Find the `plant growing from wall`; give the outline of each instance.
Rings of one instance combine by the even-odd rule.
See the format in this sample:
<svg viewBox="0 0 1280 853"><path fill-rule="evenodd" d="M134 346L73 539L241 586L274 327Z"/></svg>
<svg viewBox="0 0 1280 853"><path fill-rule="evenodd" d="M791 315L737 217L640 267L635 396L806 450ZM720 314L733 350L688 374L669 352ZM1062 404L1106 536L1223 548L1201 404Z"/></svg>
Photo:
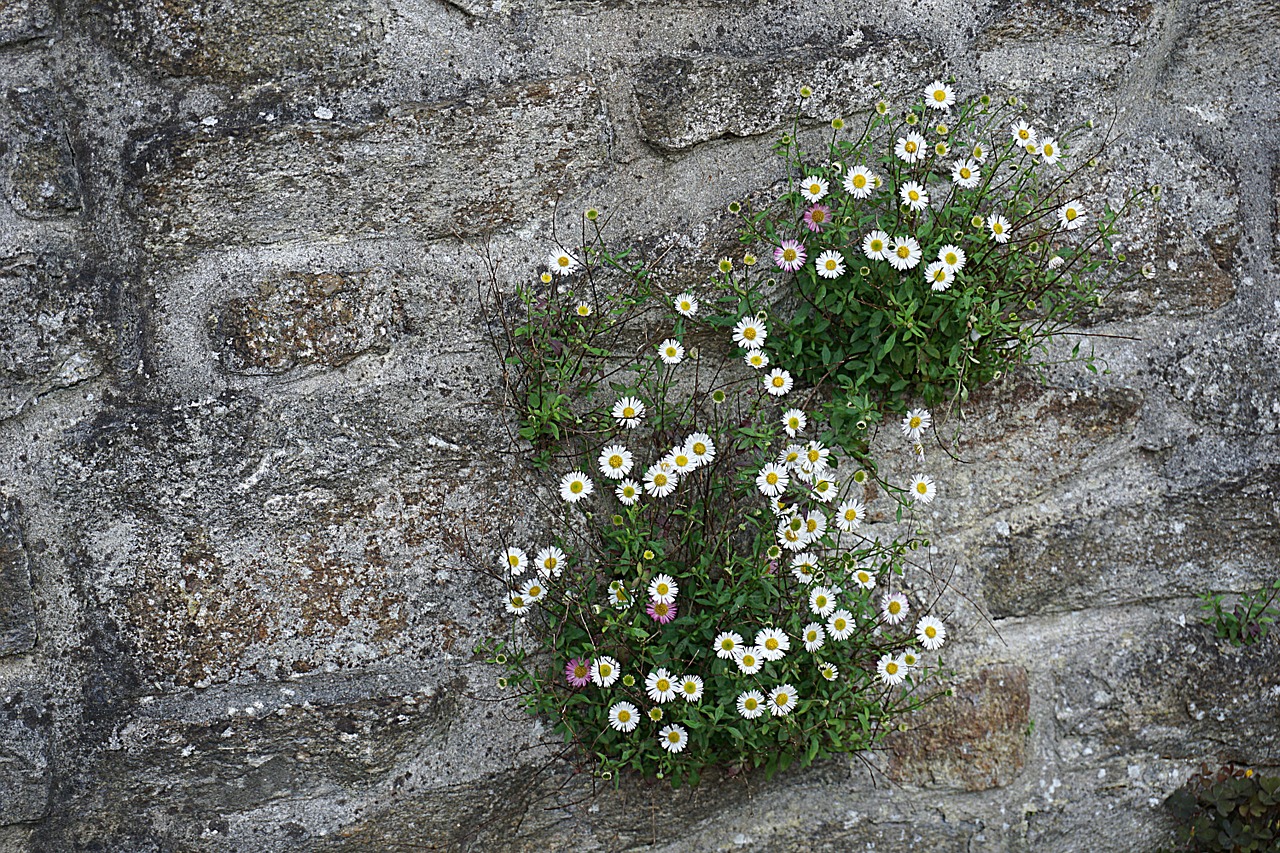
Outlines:
<svg viewBox="0 0 1280 853"><path fill-rule="evenodd" d="M1250 768L1227 765L1214 772L1204 767L1168 798L1165 804L1179 821L1177 845L1170 850L1236 853L1272 851L1280 847L1280 777L1263 775Z"/></svg>
<svg viewBox="0 0 1280 853"><path fill-rule="evenodd" d="M1280 613L1280 608L1274 606L1280 591L1280 578L1270 585L1239 596L1233 606L1223 606L1224 595L1215 593L1205 593L1201 595L1202 622L1214 629L1217 638L1227 640L1234 646L1251 645L1265 640Z"/></svg>

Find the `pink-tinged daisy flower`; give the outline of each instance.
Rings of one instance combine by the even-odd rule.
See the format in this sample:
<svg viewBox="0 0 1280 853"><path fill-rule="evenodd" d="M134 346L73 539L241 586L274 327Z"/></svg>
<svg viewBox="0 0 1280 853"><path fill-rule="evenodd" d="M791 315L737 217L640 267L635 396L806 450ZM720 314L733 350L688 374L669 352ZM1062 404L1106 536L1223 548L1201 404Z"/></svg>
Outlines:
<svg viewBox="0 0 1280 853"><path fill-rule="evenodd" d="M801 183L799 191L804 198L811 202L818 202L827 194L829 186L828 182L824 179L815 175L809 175Z"/></svg>
<svg viewBox="0 0 1280 853"><path fill-rule="evenodd" d="M825 205L817 204L806 211L803 217L803 221L807 229L812 232L819 233L830 224L831 219L830 212L830 208Z"/></svg>
<svg viewBox="0 0 1280 853"><path fill-rule="evenodd" d="M580 658L575 658L568 661L565 668L565 677L571 687L578 688L587 686L591 681L591 663L588 659Z"/></svg>
<svg viewBox="0 0 1280 853"><path fill-rule="evenodd" d="M774 252L775 264L780 268L787 271L794 272L802 267L807 257L804 246L796 240L784 240Z"/></svg>
<svg viewBox="0 0 1280 853"><path fill-rule="evenodd" d="M668 603L655 600L651 600L646 610L648 614L654 621L664 625L672 621L677 615L677 604L674 602Z"/></svg>

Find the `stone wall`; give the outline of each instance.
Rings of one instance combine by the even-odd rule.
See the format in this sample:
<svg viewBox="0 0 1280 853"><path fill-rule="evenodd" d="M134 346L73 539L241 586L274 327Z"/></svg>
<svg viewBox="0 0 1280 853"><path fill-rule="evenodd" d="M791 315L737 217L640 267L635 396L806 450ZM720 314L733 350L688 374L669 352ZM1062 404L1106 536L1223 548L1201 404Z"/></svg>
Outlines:
<svg viewBox="0 0 1280 853"><path fill-rule="evenodd" d="M674 0L0 0L0 849L20 851L657 849L1123 851L1151 849L1169 837L1162 801L1202 761L1280 765L1280 654L1276 640L1242 651L1220 644L1196 621L1196 592L1249 589L1280 574L1280 196L1278 0L845 1ZM1157 263L1158 277L1112 294L1088 331L1109 372L1055 367L1046 385L1014 375L985 390L966 407L956 461L937 460L936 558L982 611L956 600L956 694L881 754L828 762L774 779L726 777L683 792L631 782L599 790L545 745L545 730L503 698L472 644L502 628L494 586L468 569L505 536L539 529L520 452L510 441L477 287L490 252L504 287L524 276L589 203L613 213L615 235L667 252L670 286L699 282L733 239L726 202L771 191L780 169L769 149L802 81L818 90L804 111L814 123L865 108L877 79L919 85L951 72L963 91L1014 91L1061 129L1093 115L1119 133L1095 191L1159 182L1167 188L1161 209L1130 224L1125 250Z"/></svg>

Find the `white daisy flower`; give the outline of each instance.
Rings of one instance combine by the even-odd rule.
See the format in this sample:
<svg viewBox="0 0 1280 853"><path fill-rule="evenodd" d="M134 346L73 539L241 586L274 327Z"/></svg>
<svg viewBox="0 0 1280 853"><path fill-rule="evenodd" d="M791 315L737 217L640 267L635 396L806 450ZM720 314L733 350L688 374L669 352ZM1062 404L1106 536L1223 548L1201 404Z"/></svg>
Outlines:
<svg viewBox="0 0 1280 853"><path fill-rule="evenodd" d="M949 289L956 275L951 271L940 261L936 261L926 266L924 273L925 280L930 284L933 291L942 292Z"/></svg>
<svg viewBox="0 0 1280 853"><path fill-rule="evenodd" d="M919 665L920 661L919 657L911 649L906 649L900 656L901 661L909 670Z"/></svg>
<svg viewBox="0 0 1280 853"><path fill-rule="evenodd" d="M829 279L836 279L846 271L843 255L839 251L828 250L819 254L815 261L815 269L818 276Z"/></svg>
<svg viewBox="0 0 1280 853"><path fill-rule="evenodd" d="M798 700L795 689L791 684L783 684L771 691L768 698L768 705L772 716L786 716L795 708Z"/></svg>
<svg viewBox="0 0 1280 853"><path fill-rule="evenodd" d="M827 622L827 631L834 640L844 640L853 634L854 624L852 614L843 608L832 613Z"/></svg>
<svg viewBox="0 0 1280 853"><path fill-rule="evenodd" d="M1055 270L1061 268L1065 263L1065 259L1060 255L1056 254L1047 261L1046 266L1049 270ZM1151 265L1148 264L1143 266L1143 274L1145 278L1154 278L1154 267L1151 267L1151 275L1147 275L1146 268Z"/></svg>
<svg viewBox="0 0 1280 853"><path fill-rule="evenodd" d="M807 443L804 449L803 462L807 469L811 471L820 471L827 466L830 455L830 449L824 446L821 442L814 440Z"/></svg>
<svg viewBox="0 0 1280 853"><path fill-rule="evenodd" d="M701 432L697 432L689 435L686 439L684 446L684 450L691 458L695 467L701 467L713 461L716 453L714 442L708 434Z"/></svg>
<svg viewBox="0 0 1280 853"><path fill-rule="evenodd" d="M801 553L793 556L791 563L793 576L802 583L807 584L812 582L819 566L817 558L811 554Z"/></svg>
<svg viewBox="0 0 1280 853"><path fill-rule="evenodd" d="M913 132L898 138L894 152L898 158L909 164L917 163L926 156L927 147L925 139L917 133Z"/></svg>
<svg viewBox="0 0 1280 853"><path fill-rule="evenodd" d="M519 548L509 547L503 553L500 558L500 562L503 568L510 571L513 576L517 576L523 573L528 567L528 559L525 551Z"/></svg>
<svg viewBox="0 0 1280 853"><path fill-rule="evenodd" d="M818 176L811 175L804 178L800 185L799 191L804 198L810 202L817 202L827 195L829 187L828 181Z"/></svg>
<svg viewBox="0 0 1280 853"><path fill-rule="evenodd" d="M951 86L936 80L925 88L925 104L931 108L941 110L949 109L955 102L955 96Z"/></svg>
<svg viewBox="0 0 1280 853"><path fill-rule="evenodd" d="M681 726L677 724L669 724L660 730L658 737L663 748L672 753L679 753L684 749L688 741L687 731Z"/></svg>
<svg viewBox="0 0 1280 853"><path fill-rule="evenodd" d="M660 359L664 364L671 365L677 365L684 359L685 351L681 343L673 339L665 339L657 348Z"/></svg>
<svg viewBox="0 0 1280 853"><path fill-rule="evenodd" d="M804 454L804 446L797 444L792 444L780 452L777 463L789 469L794 468L798 468L801 460Z"/></svg>
<svg viewBox="0 0 1280 853"><path fill-rule="evenodd" d="M1043 158L1044 162L1051 165L1057 163L1061 156L1061 151L1053 137L1046 137L1040 144L1040 153Z"/></svg>
<svg viewBox="0 0 1280 853"><path fill-rule="evenodd" d="M594 490L593 483L583 471L574 471L562 476L559 485L559 492L562 499L568 503L574 503L592 494Z"/></svg>
<svg viewBox="0 0 1280 853"><path fill-rule="evenodd" d="M881 606L884 621L889 624L896 625L902 622L906 617L910 607L907 597L900 592L887 593L882 597Z"/></svg>
<svg viewBox="0 0 1280 853"><path fill-rule="evenodd" d="M617 660L609 656L601 656L593 661L590 673L591 680L598 686L607 688L613 685L622 674Z"/></svg>
<svg viewBox="0 0 1280 853"><path fill-rule="evenodd" d="M903 420L901 427L904 436L914 441L919 439L923 432L928 429L931 424L931 413L926 408L909 410Z"/></svg>
<svg viewBox="0 0 1280 853"><path fill-rule="evenodd" d="M876 177L870 170L862 166L858 166L846 173L843 183L844 188L853 198L864 199L870 196L876 185Z"/></svg>
<svg viewBox="0 0 1280 853"><path fill-rule="evenodd" d="M522 583L519 594L534 603L540 601L546 594L546 587L543 580L536 578L532 578Z"/></svg>
<svg viewBox="0 0 1280 853"><path fill-rule="evenodd" d="M565 554L560 548L553 546L541 548L535 558L535 564L540 575L545 578L560 578L567 558Z"/></svg>
<svg viewBox="0 0 1280 853"><path fill-rule="evenodd" d="M899 193L902 200L911 210L916 211L924 209L929 204L929 197L923 185L917 182L909 181L901 185Z"/></svg>
<svg viewBox="0 0 1280 853"><path fill-rule="evenodd" d="M755 369L760 369L769 365L769 356L761 349L750 349L745 353L743 358L745 363Z"/></svg>
<svg viewBox="0 0 1280 853"><path fill-rule="evenodd" d="M678 477L674 471L659 463L649 467L645 473L644 490L653 497L662 498L668 496L674 491L678 484Z"/></svg>
<svg viewBox="0 0 1280 853"><path fill-rule="evenodd" d="M719 633L714 641L714 647L718 658L729 660L734 659L737 651L743 646L743 639L741 635L736 632L730 632Z"/></svg>
<svg viewBox="0 0 1280 853"><path fill-rule="evenodd" d="M649 673L645 682L646 693L651 700L660 704L673 700L676 696L676 687L675 680L665 668L657 668Z"/></svg>
<svg viewBox="0 0 1280 853"><path fill-rule="evenodd" d="M811 485L811 493L814 498L823 503L827 503L834 499L837 495L839 490L838 485L835 480L824 478L819 478Z"/></svg>
<svg viewBox="0 0 1280 853"><path fill-rule="evenodd" d="M610 591L609 596L611 604L618 610L625 610L631 602L631 598L630 594L622 583L618 581L613 581L610 585Z"/></svg>
<svg viewBox="0 0 1280 853"><path fill-rule="evenodd" d="M633 457L630 451L623 445L615 444L604 447L598 459L599 469L606 478L616 480L623 479L631 470L633 466Z"/></svg>
<svg viewBox="0 0 1280 853"><path fill-rule="evenodd" d="M970 152L970 157L975 163L980 164L984 163L987 157L988 152L986 147L980 143L975 143Z"/></svg>
<svg viewBox="0 0 1280 853"><path fill-rule="evenodd" d="M851 532L865 520L866 511L865 504L857 499L850 499L839 504L836 511L836 527L845 532Z"/></svg>
<svg viewBox="0 0 1280 853"><path fill-rule="evenodd" d="M830 682L837 680L839 676L839 671L837 665L830 663L826 663L819 667L819 671L823 678Z"/></svg>
<svg viewBox="0 0 1280 853"><path fill-rule="evenodd" d="M749 675L757 673L763 665L764 661L758 649L751 647L740 646L735 653L734 659L741 673Z"/></svg>
<svg viewBox="0 0 1280 853"><path fill-rule="evenodd" d="M743 718L752 719L760 717L764 712L765 697L758 690L748 690L739 694L736 704L738 712Z"/></svg>
<svg viewBox="0 0 1280 853"><path fill-rule="evenodd" d="M615 489L615 495L622 504L626 506L634 506L639 500L641 488L640 484L633 480L629 479L624 479L619 483Z"/></svg>
<svg viewBox="0 0 1280 853"><path fill-rule="evenodd" d="M761 468L755 481L758 489L767 497L776 497L782 494L789 483L789 478L785 468L772 463L767 463Z"/></svg>
<svg viewBox="0 0 1280 853"><path fill-rule="evenodd" d="M919 620L916 629L916 636L924 647L931 651L937 650L944 644L946 637L946 629L943 621L931 616L925 616Z"/></svg>
<svg viewBox="0 0 1280 853"><path fill-rule="evenodd" d="M902 683L905 678L907 669L901 660L889 654L884 654L877 663L877 671L882 681L889 686L895 686Z"/></svg>
<svg viewBox="0 0 1280 853"><path fill-rule="evenodd" d="M512 592L507 596L505 604L507 612L519 616L524 616L531 609L532 603L528 599L518 592Z"/></svg>
<svg viewBox="0 0 1280 853"><path fill-rule="evenodd" d="M823 646L825 642L825 632L822 626L817 623L809 623L804 628L802 634L804 641L806 652L815 652Z"/></svg>
<svg viewBox="0 0 1280 853"><path fill-rule="evenodd" d="M824 513L820 511L812 511L804 515L804 532L806 537L809 542L817 541L825 534L827 527L827 519Z"/></svg>
<svg viewBox="0 0 1280 853"><path fill-rule="evenodd" d="M867 567L859 567L854 571L853 576L854 581L863 589L871 589L875 587L876 583L876 577Z"/></svg>
<svg viewBox="0 0 1280 853"><path fill-rule="evenodd" d="M960 247L950 244L946 244L939 251L938 260L952 272L957 273L963 268L967 260L965 252Z"/></svg>
<svg viewBox="0 0 1280 853"><path fill-rule="evenodd" d="M987 225L991 232L994 239L997 243L1004 243L1008 242L1010 225L1007 219L998 213L987 218Z"/></svg>
<svg viewBox="0 0 1280 853"><path fill-rule="evenodd" d="M691 703L699 701L703 697L704 687L703 680L699 677L695 675L684 675L680 681L680 694L687 702Z"/></svg>
<svg viewBox="0 0 1280 853"><path fill-rule="evenodd" d="M1058 209L1057 216L1061 227L1066 230L1075 230L1081 225L1081 219L1086 211L1076 202L1069 202Z"/></svg>
<svg viewBox="0 0 1280 853"><path fill-rule="evenodd" d="M936 495L936 488L934 482L931 477L921 473L914 478L910 491L910 496L913 501L918 501L925 504L930 503Z"/></svg>
<svg viewBox="0 0 1280 853"><path fill-rule="evenodd" d="M578 270L580 266L579 261L572 255L563 251L550 253L547 260L547 264L554 273L563 276L568 275Z"/></svg>
<svg viewBox="0 0 1280 853"><path fill-rule="evenodd" d="M1025 121L1021 121L1012 127L1011 131L1011 135L1016 145L1023 148L1027 143L1035 144L1037 135L1035 130Z"/></svg>
<svg viewBox="0 0 1280 853"><path fill-rule="evenodd" d="M888 249L887 259L894 268L900 271L911 269L918 265L922 257L922 252L918 242L912 236L896 237Z"/></svg>
<svg viewBox="0 0 1280 853"><path fill-rule="evenodd" d="M971 158L962 161L958 161L953 164L951 175L953 182L958 186L964 189L973 189L980 183L980 174L977 162Z"/></svg>
<svg viewBox="0 0 1280 853"><path fill-rule="evenodd" d="M591 317L592 311L590 304L584 301L578 301L575 307L575 313L581 318Z"/></svg>
<svg viewBox="0 0 1280 853"><path fill-rule="evenodd" d="M639 723L639 713L636 707L630 703L624 701L614 704L609 711L609 722L612 728L621 732L632 732Z"/></svg>
<svg viewBox="0 0 1280 853"><path fill-rule="evenodd" d="M624 397L616 402L612 410L612 416L618 421L620 426L630 429L638 428L646 410L645 405L636 397Z"/></svg>
<svg viewBox="0 0 1280 853"><path fill-rule="evenodd" d="M795 408L786 411L782 417L782 422L784 429L789 436L794 437L805 429L807 425L807 418L804 412Z"/></svg>
<svg viewBox="0 0 1280 853"><path fill-rule="evenodd" d="M819 586L812 589L809 596L809 606L812 612L820 616L827 617L836 610L837 602L831 590L824 586Z"/></svg>
<svg viewBox="0 0 1280 853"><path fill-rule="evenodd" d="M758 632L755 639L755 645L763 659L771 661L782 659L790 648L789 637L783 632L774 628L768 628Z"/></svg>
<svg viewBox="0 0 1280 853"><path fill-rule="evenodd" d="M764 378L764 385L767 393L773 396L783 396L789 392L793 386L793 380L789 372L784 369L774 367Z"/></svg>
<svg viewBox="0 0 1280 853"><path fill-rule="evenodd" d="M804 549L808 544L808 540L803 533L783 524L779 526L777 533L778 540L781 545L789 551L796 552Z"/></svg>
<svg viewBox="0 0 1280 853"><path fill-rule="evenodd" d="M879 230L873 230L866 235L862 244L863 253L871 260L887 260L891 238L886 232Z"/></svg>
<svg viewBox="0 0 1280 853"><path fill-rule="evenodd" d="M672 577L662 572L653 578L648 588L650 598L661 603L670 604L674 602L678 594L678 586Z"/></svg>
<svg viewBox="0 0 1280 853"><path fill-rule="evenodd" d="M697 299L692 294L685 292L676 296L673 302L676 311L684 317L693 317L697 312L699 308L699 304Z"/></svg>
<svg viewBox="0 0 1280 853"><path fill-rule="evenodd" d="M735 326L732 333L733 341L743 349L757 349L762 347L768 334L766 325L761 321L753 317L742 317Z"/></svg>
<svg viewBox="0 0 1280 853"><path fill-rule="evenodd" d="M671 467L677 475L683 476L695 470L697 466L692 457L688 452L683 444L672 449L666 457L664 457L663 462Z"/></svg>

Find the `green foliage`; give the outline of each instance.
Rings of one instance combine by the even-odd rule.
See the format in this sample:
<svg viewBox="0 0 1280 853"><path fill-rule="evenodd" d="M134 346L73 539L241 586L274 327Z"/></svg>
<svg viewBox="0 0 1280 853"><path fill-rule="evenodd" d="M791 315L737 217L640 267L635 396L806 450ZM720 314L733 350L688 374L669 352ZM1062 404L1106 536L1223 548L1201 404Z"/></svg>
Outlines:
<svg viewBox="0 0 1280 853"><path fill-rule="evenodd" d="M1206 766L1166 800L1166 805L1179 821L1177 850L1202 851L1230 851L1240 853L1274 851L1280 848L1280 777L1261 775L1253 770L1228 765L1212 774Z"/></svg>
<svg viewBox="0 0 1280 853"><path fill-rule="evenodd" d="M802 240L808 260L790 277L799 305L770 349L776 360L812 383L832 386L835 413L885 406L895 410L914 397L932 406L967 397L972 389L1048 350L1046 344L1102 299L1101 282L1124 259L1111 250L1120 216L1147 193L1135 193L1118 208L1103 200L1064 228L1059 212L1066 203L1078 204L1072 182L1094 162L1072 157L1070 135L1056 144L1052 157L1016 146L1009 129L1024 117L1016 105L991 106L990 99L973 98L941 116L918 99L899 112L882 104L857 127L833 132L820 156L802 150L797 130L783 136L775 150L787 162L790 188L775 205L756 211L742 206L742 242L770 253L785 240ZM917 266L901 271L863 251L864 241L876 230L917 241L922 254ZM967 257L952 281L934 285L925 276L942 247L958 247ZM881 184L865 199L841 185L856 167L867 167ZM919 133L928 156L910 164L894 154L895 142ZM820 275L815 264L819 254L836 251L845 270L834 278ZM912 211L899 194L909 181L921 185L932 201ZM801 184L812 176L826 182L831 190L816 203L802 195ZM952 171L967 162L978 182L973 188L962 188ZM821 231L810 230L803 217L820 205L825 210ZM1007 219L1007 242L998 241L989 223L996 214ZM1077 348L1071 354L1095 370L1091 351Z"/></svg>
<svg viewBox="0 0 1280 853"><path fill-rule="evenodd" d="M1249 645L1263 641L1267 636L1280 613L1280 608L1273 606L1280 591L1280 578L1269 585L1238 597L1234 606L1223 606L1224 595L1215 593L1205 593L1201 595L1201 609L1205 612L1201 620L1213 629L1218 638L1228 640L1232 645L1239 646Z"/></svg>

